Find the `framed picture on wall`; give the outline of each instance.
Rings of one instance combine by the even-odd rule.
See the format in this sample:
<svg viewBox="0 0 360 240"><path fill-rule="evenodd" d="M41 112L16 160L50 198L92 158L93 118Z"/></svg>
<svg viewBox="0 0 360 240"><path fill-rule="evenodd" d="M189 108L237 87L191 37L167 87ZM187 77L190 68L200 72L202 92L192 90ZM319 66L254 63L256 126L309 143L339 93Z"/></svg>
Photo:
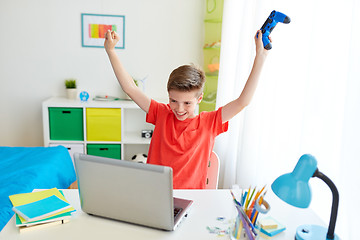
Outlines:
<svg viewBox="0 0 360 240"><path fill-rule="evenodd" d="M82 40L82 47L96 47L103 48L104 46L105 34L108 30L117 32L120 38L119 42L116 44L115 48L121 49L125 49L125 16L119 15L111 15L93 14L89 14L84 13L81 14Z"/></svg>

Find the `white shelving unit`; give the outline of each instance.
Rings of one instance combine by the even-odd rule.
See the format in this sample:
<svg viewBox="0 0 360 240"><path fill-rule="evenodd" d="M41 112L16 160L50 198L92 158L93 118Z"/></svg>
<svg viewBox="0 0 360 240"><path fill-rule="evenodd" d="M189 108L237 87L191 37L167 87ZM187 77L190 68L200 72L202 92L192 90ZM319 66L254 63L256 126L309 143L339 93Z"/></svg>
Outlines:
<svg viewBox="0 0 360 240"><path fill-rule="evenodd" d="M149 148L150 139L142 138L141 133L142 130L154 129L153 124L148 124L145 120L146 116L145 112L138 107L134 102L129 100L113 101L94 101L90 100L86 102L82 102L78 100L71 100L64 98L51 98L43 102L42 106L43 120L44 146L63 145L69 149L71 157L74 152L79 152L87 154L87 148L88 144L119 144L121 147L121 159L130 160L132 156L138 153L147 153ZM121 141L87 141L87 118L86 109L91 108L121 109ZM50 124L49 109L52 108L73 108L82 109L83 119L83 140L52 140L50 137Z"/></svg>

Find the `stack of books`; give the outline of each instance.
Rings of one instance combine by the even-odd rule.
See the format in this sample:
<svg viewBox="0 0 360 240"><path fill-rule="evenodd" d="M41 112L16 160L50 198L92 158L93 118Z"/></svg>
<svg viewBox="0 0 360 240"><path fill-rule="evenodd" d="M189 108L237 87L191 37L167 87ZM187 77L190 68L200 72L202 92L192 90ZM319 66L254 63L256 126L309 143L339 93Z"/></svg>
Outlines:
<svg viewBox="0 0 360 240"><path fill-rule="evenodd" d="M55 188L51 189L28 193L17 194L9 196L10 200L13 205L13 210L16 216L16 225L19 229L21 233L22 232L29 230L65 223L69 221L71 217L71 213L75 211L75 210L68 202L61 191Z"/></svg>

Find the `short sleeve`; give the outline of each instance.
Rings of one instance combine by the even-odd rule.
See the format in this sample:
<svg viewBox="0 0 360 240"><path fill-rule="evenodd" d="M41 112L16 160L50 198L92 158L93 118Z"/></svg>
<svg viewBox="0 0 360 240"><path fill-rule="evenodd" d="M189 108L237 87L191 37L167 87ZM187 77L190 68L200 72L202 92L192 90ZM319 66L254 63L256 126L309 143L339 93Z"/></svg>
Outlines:
<svg viewBox="0 0 360 240"><path fill-rule="evenodd" d="M224 123L222 123L222 107L220 107L216 112L216 122L215 120L216 124L215 128L216 130L216 135L218 135L227 131L228 129L228 123L229 125L228 121Z"/></svg>
<svg viewBox="0 0 360 240"><path fill-rule="evenodd" d="M146 122L150 123L155 125L157 122L159 118L167 116L171 111L168 105L163 103L160 103L152 99L151 100L149 110L146 116Z"/></svg>
<svg viewBox="0 0 360 240"><path fill-rule="evenodd" d="M153 124L157 123L156 122L158 109L158 104L155 100L151 99L151 101L148 113L146 115L146 122Z"/></svg>

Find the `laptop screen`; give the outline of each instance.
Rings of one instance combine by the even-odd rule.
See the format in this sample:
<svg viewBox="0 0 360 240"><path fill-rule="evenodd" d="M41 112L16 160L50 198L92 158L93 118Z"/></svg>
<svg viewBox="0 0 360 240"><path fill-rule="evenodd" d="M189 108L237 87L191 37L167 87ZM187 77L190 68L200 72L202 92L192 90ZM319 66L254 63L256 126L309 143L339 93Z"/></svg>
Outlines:
<svg viewBox="0 0 360 240"><path fill-rule="evenodd" d="M75 153L74 157L82 210L90 214L158 228L172 230L174 226L174 219L173 212L174 206L172 182L172 169L169 167L138 163Z"/></svg>

